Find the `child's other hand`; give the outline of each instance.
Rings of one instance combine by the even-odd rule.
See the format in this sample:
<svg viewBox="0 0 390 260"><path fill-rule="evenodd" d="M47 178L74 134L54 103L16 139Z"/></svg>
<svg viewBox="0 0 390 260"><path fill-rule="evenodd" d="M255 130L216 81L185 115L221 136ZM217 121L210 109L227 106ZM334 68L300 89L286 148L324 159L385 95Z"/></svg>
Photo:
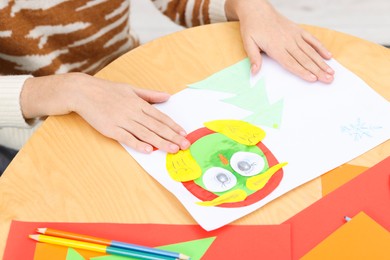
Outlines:
<svg viewBox="0 0 390 260"><path fill-rule="evenodd" d="M330 59L332 54L312 35L280 14L265 0L227 0L225 7L227 16L229 20L239 20L241 33L245 50L251 62L251 71L254 75L260 70L262 61L260 52L262 51L278 62L285 68L305 80L313 82L318 80L325 83L332 83L334 76L334 72L326 63L323 59Z"/></svg>
<svg viewBox="0 0 390 260"><path fill-rule="evenodd" d="M133 87L127 84L117 83L87 76L86 83L79 87L79 99L74 110L96 129L103 134L146 154L152 152L152 146L169 153L177 153L180 149L185 150L190 146L190 142L185 138L185 131L169 117L150 104L164 102L168 100L170 95L166 93L143 89Z"/></svg>
<svg viewBox="0 0 390 260"><path fill-rule="evenodd" d="M185 150L190 146L190 142L185 138L186 133L183 128L166 115L150 104L164 102L169 99L170 94L144 89L136 88L127 84L119 83L101 79L80 73L68 73L64 74L26 79L21 96L21 105L24 117L29 118L51 115L62 115L72 112L76 112L98 131L104 135L127 145L141 152L146 153L152 152L153 146L169 153L177 153L180 149Z"/></svg>

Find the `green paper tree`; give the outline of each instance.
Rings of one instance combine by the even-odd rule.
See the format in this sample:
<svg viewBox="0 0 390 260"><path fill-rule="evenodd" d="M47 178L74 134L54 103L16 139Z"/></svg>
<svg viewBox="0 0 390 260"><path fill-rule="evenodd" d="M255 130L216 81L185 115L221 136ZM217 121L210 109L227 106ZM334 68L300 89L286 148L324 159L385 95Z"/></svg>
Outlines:
<svg viewBox="0 0 390 260"><path fill-rule="evenodd" d="M190 88L199 89L204 89L216 91L233 94L235 96L221 100L224 102L252 112L250 116L243 118L243 120L257 125L261 125L276 128L280 128L283 110L283 99L271 104L268 98L265 81L264 79L260 79L254 86L251 86L249 72L250 74L250 64L248 59L246 59L221 71L199 82L189 85Z"/></svg>

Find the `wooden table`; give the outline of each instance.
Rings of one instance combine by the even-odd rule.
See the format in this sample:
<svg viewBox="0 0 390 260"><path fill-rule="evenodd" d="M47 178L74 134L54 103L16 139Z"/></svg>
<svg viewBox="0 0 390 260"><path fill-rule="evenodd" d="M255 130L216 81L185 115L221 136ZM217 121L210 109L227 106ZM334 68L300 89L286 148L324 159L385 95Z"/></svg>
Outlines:
<svg viewBox="0 0 390 260"><path fill-rule="evenodd" d="M0 180L0 259L2 257L11 220L40 221L86 222L161 223L194 224L194 221L177 199L145 172L124 149L120 144L99 134L75 113L65 116L49 117L17 155ZM224 23L189 29L170 35L149 43L122 56L97 74L98 77L120 82L126 82L132 85L174 93L185 88L186 84L200 80L244 58L245 54L239 33L238 23ZM321 40L339 62L358 75L377 91L390 100L390 51L383 47L348 35L325 29L309 26L303 26ZM317 200L321 198L321 179L318 178L288 193L253 213L234 222L236 224L277 224L282 222ZM356 165L371 166L390 155L390 141L349 162Z"/></svg>

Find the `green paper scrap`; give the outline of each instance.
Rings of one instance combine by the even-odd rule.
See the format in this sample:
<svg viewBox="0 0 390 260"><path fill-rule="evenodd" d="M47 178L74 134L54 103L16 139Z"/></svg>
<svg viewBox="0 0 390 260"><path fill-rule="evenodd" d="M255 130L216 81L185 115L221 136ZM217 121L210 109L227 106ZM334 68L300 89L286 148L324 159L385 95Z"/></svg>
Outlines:
<svg viewBox="0 0 390 260"><path fill-rule="evenodd" d="M66 255L66 260L85 260L84 257L79 254L76 250L72 248L68 248L67 257Z"/></svg>
<svg viewBox="0 0 390 260"><path fill-rule="evenodd" d="M268 97L264 78L260 79L254 86L251 86L250 79L250 63L248 58L241 61L216 73L209 77L199 82L189 85L190 88L197 89L204 89L227 93L233 94L234 96L221 100L221 101L254 113L247 117L242 119L243 120L256 125L261 125L276 128L280 128L283 110L283 99L271 104Z"/></svg>
<svg viewBox="0 0 390 260"><path fill-rule="evenodd" d="M157 248L169 251L175 252L179 252L186 255L191 257L191 260L200 260L202 256L203 256L214 241L217 237L210 237L206 238L184 242L156 247ZM107 256L102 256L90 258L90 260L128 260L132 259L133 260L138 260L135 258L112 255L105 255Z"/></svg>
<svg viewBox="0 0 390 260"><path fill-rule="evenodd" d="M195 240L185 242L169 245L157 247L157 248L169 251L179 252L183 254L191 257L191 260L200 260L203 255L204 255L216 238L217 237L208 237L210 238L206 238Z"/></svg>

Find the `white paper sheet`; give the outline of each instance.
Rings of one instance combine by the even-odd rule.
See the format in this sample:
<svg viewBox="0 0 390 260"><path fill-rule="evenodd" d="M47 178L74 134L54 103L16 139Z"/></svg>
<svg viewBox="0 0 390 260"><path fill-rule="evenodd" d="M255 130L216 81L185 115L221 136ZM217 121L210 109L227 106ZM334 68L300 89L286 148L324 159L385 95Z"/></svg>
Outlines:
<svg viewBox="0 0 390 260"><path fill-rule="evenodd" d="M288 162L287 166L283 167L284 176L278 187L270 194L263 199L251 205L237 208L207 207L195 204L200 200L193 196L181 183L171 179L166 170L166 152L156 151L149 155L139 153L125 146L125 148L147 172L177 197L197 222L206 230L214 230L252 212L287 192L362 154L390 138L390 104L359 78L334 60L327 62L336 71L333 84L308 83L287 72L271 59L264 57L261 72L250 80L249 65L245 60L229 68L230 72L252 84L261 81L265 83L266 97L271 104L278 102L283 103L278 124L274 128L271 124L257 125L266 132L266 137L261 141L268 147L279 162ZM213 90L188 88L170 97L170 101L155 106L171 117L189 133L202 127L205 122L223 119L237 119L242 120L254 113L222 100L237 95ZM225 84L224 78L221 83Z"/></svg>

